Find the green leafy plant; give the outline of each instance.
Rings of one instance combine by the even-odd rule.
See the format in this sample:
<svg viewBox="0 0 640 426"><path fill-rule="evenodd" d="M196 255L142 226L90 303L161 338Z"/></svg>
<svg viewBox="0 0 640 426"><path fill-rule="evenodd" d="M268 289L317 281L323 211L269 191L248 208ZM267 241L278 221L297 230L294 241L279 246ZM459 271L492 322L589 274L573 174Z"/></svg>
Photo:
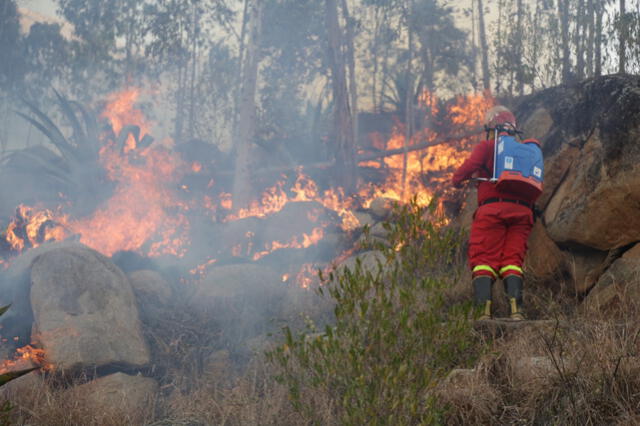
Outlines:
<svg viewBox="0 0 640 426"><path fill-rule="evenodd" d="M437 212L437 200L427 207L421 207L413 200L410 204L396 208L394 221L384 225L389 234L386 242L370 243L368 248L376 249L380 255L376 268L368 268L358 260L353 268L340 268L324 277L324 285L317 290L335 302L335 320L319 334L311 322L307 332L296 335L288 327L284 329L285 343L267 354L269 360L280 369L278 379L287 385L294 408L314 423L322 423L328 409L339 424L432 424L442 420L445 409L438 402L435 391L438 384L454 367L470 365L479 355L481 347L474 337L470 322L473 317L472 305L448 302L446 291L458 278L464 235L458 230L446 226L446 221Z"/></svg>

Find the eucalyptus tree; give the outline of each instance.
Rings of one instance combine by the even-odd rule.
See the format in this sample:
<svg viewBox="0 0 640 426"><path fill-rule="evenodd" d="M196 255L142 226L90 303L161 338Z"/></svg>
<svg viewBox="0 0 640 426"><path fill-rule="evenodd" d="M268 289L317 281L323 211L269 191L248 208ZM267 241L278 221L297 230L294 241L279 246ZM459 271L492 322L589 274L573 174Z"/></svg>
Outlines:
<svg viewBox="0 0 640 426"><path fill-rule="evenodd" d="M327 69L325 17L324 4L315 0L269 0L265 7L261 41L261 45L266 65L262 69L262 83L260 89L260 120L257 141L267 149L276 150L283 148L288 152L284 156L292 155L294 161L327 159L331 152L328 145L324 140L326 135L326 107L330 102L327 93Z"/></svg>
<svg viewBox="0 0 640 426"><path fill-rule="evenodd" d="M17 82L21 81L24 74L24 62L20 47L21 41L19 18L16 2L13 0L4 0L0 6L0 53L3 59L0 62L0 90L7 92L11 90Z"/></svg>
<svg viewBox="0 0 640 426"><path fill-rule="evenodd" d="M155 76L172 86L171 102L175 111L173 127L173 138L179 142L197 137L203 137L207 131L226 126L231 114L230 112L221 110L221 101L233 106L232 89L227 78L232 64L237 64L237 55L230 50L229 41L234 35L230 30L235 14L225 0L218 0L207 2L200 0L158 0L149 2L145 7L146 25L146 33L145 54L148 64L147 74ZM215 107L216 115L206 114L208 107ZM217 80L215 75L218 70L222 72L221 78ZM205 117L212 122L212 126L202 121ZM212 95L219 96L212 100ZM238 73L237 69L231 72Z"/></svg>
<svg viewBox="0 0 640 426"><path fill-rule="evenodd" d="M56 0L58 8L58 14L73 26L73 35L74 41L72 45L73 59L70 63L71 79L70 88L85 100L89 100L92 95L108 92L117 86L121 80L120 62L117 57L119 50L117 44L117 39L119 35L118 23L123 13L123 1L101 2L90 0Z"/></svg>
<svg viewBox="0 0 640 426"><path fill-rule="evenodd" d="M432 92L438 87L445 87L455 90L463 89L457 83L460 71L469 70L471 57L468 45L467 33L458 27L454 18L454 10L450 3L434 0L414 0L413 10L408 19L408 23L413 29L419 42L419 48L418 55L420 71L420 86Z"/></svg>

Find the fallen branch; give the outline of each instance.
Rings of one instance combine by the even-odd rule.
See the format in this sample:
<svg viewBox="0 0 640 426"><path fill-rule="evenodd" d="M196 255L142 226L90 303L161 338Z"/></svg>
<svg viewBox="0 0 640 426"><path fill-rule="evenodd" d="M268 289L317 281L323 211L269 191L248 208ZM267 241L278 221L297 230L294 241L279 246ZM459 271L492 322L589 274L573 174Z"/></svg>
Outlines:
<svg viewBox="0 0 640 426"><path fill-rule="evenodd" d="M265 174L283 172L294 170L299 167L303 169L328 168L334 165L336 161L330 160L320 162L264 168L252 171L253 175L260 174ZM422 150L449 142L456 141L479 135L484 129L478 128L465 134L449 136L435 141L420 143L406 148L406 152L410 152ZM357 163L383 158L405 153L405 148L397 148L399 149L388 150L372 153L358 155L356 159ZM220 171L217 175L232 175L233 171Z"/></svg>
<svg viewBox="0 0 640 426"><path fill-rule="evenodd" d="M425 149L448 142L456 140L460 140L475 136L482 132L482 129L477 129L473 131L465 134L447 137L436 141L426 142L407 147L406 152L416 151ZM383 158L400 154L404 154L405 148L401 148L363 155L358 156L357 162L369 161L376 159Z"/></svg>

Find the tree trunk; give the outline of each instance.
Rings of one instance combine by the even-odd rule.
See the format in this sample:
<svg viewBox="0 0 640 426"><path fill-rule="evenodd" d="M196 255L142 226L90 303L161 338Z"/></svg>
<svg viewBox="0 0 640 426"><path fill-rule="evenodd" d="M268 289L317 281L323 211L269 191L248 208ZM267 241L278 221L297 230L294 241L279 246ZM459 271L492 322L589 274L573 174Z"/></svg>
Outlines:
<svg viewBox="0 0 640 426"><path fill-rule="evenodd" d="M232 120L233 139L237 139L238 135L235 133L238 129L237 121L239 116L240 101L242 86L243 67L245 50L245 43L249 10L249 4L251 0L243 0L243 9L241 29L239 40L239 50L237 64L237 77L233 94L234 102L234 112Z"/></svg>
<svg viewBox="0 0 640 426"><path fill-rule="evenodd" d="M569 43L569 0L558 0L559 15L561 23L562 55L562 82L567 83L571 77L571 65Z"/></svg>
<svg viewBox="0 0 640 426"><path fill-rule="evenodd" d="M499 95L502 88L502 79L504 70L502 66L503 61L499 53L502 51L503 43L502 22L504 17L504 0L498 0L498 16L497 31L496 50L497 50L495 66L496 71L495 76L495 94Z"/></svg>
<svg viewBox="0 0 640 426"><path fill-rule="evenodd" d="M627 35L626 12L626 0L619 0L620 15L619 30L619 61L618 72L622 74L626 72L626 51Z"/></svg>
<svg viewBox="0 0 640 426"><path fill-rule="evenodd" d="M252 196L250 148L255 139L256 127L256 109L255 98L257 83L259 56L259 43L261 28L263 0L252 0L249 8L248 41L245 54L243 69L242 83L239 112L237 123L238 128L236 132L237 138L235 142L236 152L233 193L233 209L237 211L248 206Z"/></svg>
<svg viewBox="0 0 640 426"><path fill-rule="evenodd" d="M188 136L190 139L194 137L195 128L196 94L197 64L197 54L198 46L197 42L199 21L198 17L196 5L192 5L192 27L191 66L190 89L189 115L188 126Z"/></svg>
<svg viewBox="0 0 640 426"><path fill-rule="evenodd" d="M478 17L479 35L481 51L482 68L483 82L483 86L484 90L490 90L490 78L489 69L488 52L488 48L485 30L483 0L477 0L478 8Z"/></svg>
<svg viewBox="0 0 640 426"><path fill-rule="evenodd" d="M524 95L524 65L523 61L524 49L523 24L525 11L524 9L523 0L517 0L517 27L516 31L517 37L517 69L516 73L517 79L517 91L520 97Z"/></svg>
<svg viewBox="0 0 640 426"><path fill-rule="evenodd" d="M595 11L594 0L588 0L587 7L588 31L588 35L586 51L586 68L588 77L592 77L594 74L594 54L595 32L595 25L594 21L595 15Z"/></svg>
<svg viewBox="0 0 640 426"><path fill-rule="evenodd" d="M475 0L471 0L471 18L472 28L471 32L472 36L472 81L473 89L477 91L478 85L477 69L478 57L478 52L476 36L477 31L476 28L476 19L475 4Z"/></svg>
<svg viewBox="0 0 640 426"><path fill-rule="evenodd" d="M541 35L540 28L540 20L542 11L541 6L541 0L536 0L536 6L534 16L533 29L532 50L531 58L533 58L531 64L533 76L530 83L532 92L535 92L536 87L535 82L538 75L538 60L540 49L540 39Z"/></svg>
<svg viewBox="0 0 640 426"><path fill-rule="evenodd" d="M335 144L335 153L338 181L340 185L344 188L346 193L350 193L355 190L357 174L355 155L355 137L353 133L353 119L351 112L347 83L344 56L342 50L342 31L339 24L337 0L325 0L326 23L328 38L328 60L331 71L333 101L334 105L334 125L332 137Z"/></svg>
<svg viewBox="0 0 640 426"><path fill-rule="evenodd" d="M584 14L585 16L584 5L584 0L577 0L576 21L576 26L574 34L574 42L576 54L576 76L578 80L582 80L585 74L584 69L585 66L584 55L585 32L586 28Z"/></svg>
<svg viewBox="0 0 640 426"><path fill-rule="evenodd" d="M378 58L379 40L380 37L379 32L380 30L379 13L380 8L376 7L374 12L374 16L375 26L373 38L372 59L373 63L372 84L372 101L373 113L378 113L377 108L378 104L377 97L377 86L378 70L379 56Z"/></svg>
<svg viewBox="0 0 640 426"><path fill-rule="evenodd" d="M408 0L407 14L406 18L408 35L408 51L406 83L405 128L405 137L403 143L403 161L401 198L405 201L408 160L408 146L411 140L413 129L413 82L412 75L413 71L412 67L413 57L413 31L411 23L413 8L413 0ZM427 49L427 45L423 45L423 49Z"/></svg>
<svg viewBox="0 0 640 426"><path fill-rule="evenodd" d="M598 0L595 10L596 19L594 55L595 55L594 62L594 75L597 77L601 76L602 72L602 39L603 31L602 18L603 10L602 6Z"/></svg>
<svg viewBox="0 0 640 426"><path fill-rule="evenodd" d="M184 105L185 77L186 71L185 66L181 61L178 66L178 79L176 93L176 113L174 125L174 140L178 143L182 142L183 136Z"/></svg>
<svg viewBox="0 0 640 426"><path fill-rule="evenodd" d="M351 113L353 125L354 145L354 152L355 150L355 142L358 137L358 98L357 93L356 70L355 55L353 23L350 16L347 0L341 0L341 4L346 25L346 30L345 32L346 38L345 42L347 55L347 60L349 72L349 85L350 99Z"/></svg>
<svg viewBox="0 0 640 426"><path fill-rule="evenodd" d="M385 95L387 87L387 83L389 72L390 43L386 42L384 44L384 53L382 56L382 74L381 78L380 87L379 102L378 111L382 112L384 110L385 100ZM383 22L386 22L389 16L387 8L383 8Z"/></svg>

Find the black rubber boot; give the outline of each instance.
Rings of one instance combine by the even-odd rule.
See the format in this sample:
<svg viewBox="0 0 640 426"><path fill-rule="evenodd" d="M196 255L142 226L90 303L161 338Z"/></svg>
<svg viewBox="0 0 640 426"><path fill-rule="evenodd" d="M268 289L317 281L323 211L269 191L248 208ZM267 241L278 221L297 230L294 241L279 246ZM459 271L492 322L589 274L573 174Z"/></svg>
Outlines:
<svg viewBox="0 0 640 426"><path fill-rule="evenodd" d="M510 318L513 320L524 320L524 316L522 312L523 294L523 278L517 275L509 275L503 279L503 282L507 296L509 300L510 310Z"/></svg>
<svg viewBox="0 0 640 426"><path fill-rule="evenodd" d="M473 279L474 299L474 303L482 308L483 310L479 320L486 320L491 318L492 288L494 280L488 276L479 276Z"/></svg>

